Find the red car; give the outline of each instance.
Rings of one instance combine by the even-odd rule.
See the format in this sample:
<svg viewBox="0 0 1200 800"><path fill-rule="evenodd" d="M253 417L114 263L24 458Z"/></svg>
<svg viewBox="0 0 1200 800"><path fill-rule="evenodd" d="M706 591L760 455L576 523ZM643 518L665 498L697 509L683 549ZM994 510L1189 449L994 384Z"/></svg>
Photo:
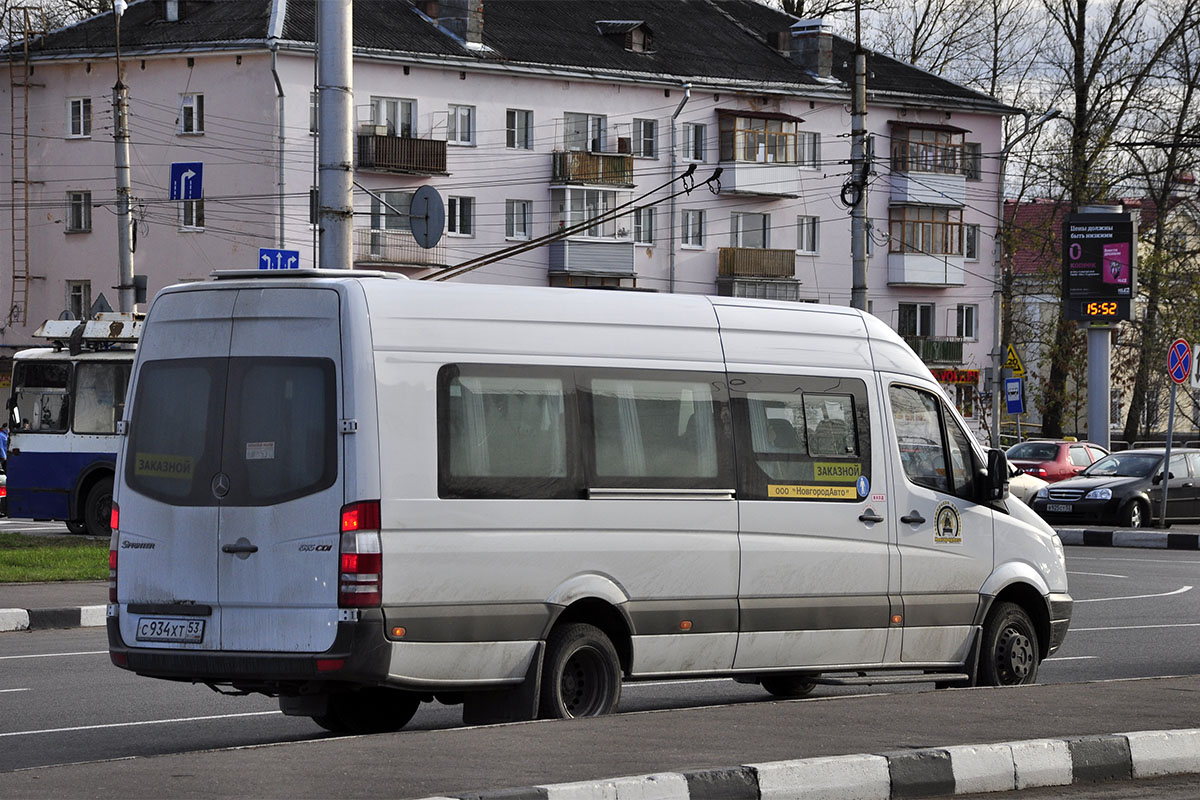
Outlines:
<svg viewBox="0 0 1200 800"><path fill-rule="evenodd" d="M1093 443L1061 440L1038 440L1018 443L1005 451L1008 461L1029 474L1049 482L1056 482L1076 475L1096 461L1109 454L1107 450Z"/></svg>

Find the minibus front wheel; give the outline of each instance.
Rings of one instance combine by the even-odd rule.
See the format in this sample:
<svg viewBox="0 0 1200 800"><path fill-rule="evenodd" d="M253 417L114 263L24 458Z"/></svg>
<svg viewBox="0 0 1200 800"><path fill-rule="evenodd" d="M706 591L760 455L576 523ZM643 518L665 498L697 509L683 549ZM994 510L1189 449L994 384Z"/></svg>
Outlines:
<svg viewBox="0 0 1200 800"><path fill-rule="evenodd" d="M621 689L621 669L619 657L609 638L598 627L582 623L571 623L554 628L547 639L539 706L539 717L559 719L598 716L610 713L618 705Z"/></svg>
<svg viewBox="0 0 1200 800"><path fill-rule="evenodd" d="M991 609L984 626L979 668L980 684L989 686L1030 685L1036 681L1040 655L1037 631L1028 613L1020 606L1011 602L999 602Z"/></svg>

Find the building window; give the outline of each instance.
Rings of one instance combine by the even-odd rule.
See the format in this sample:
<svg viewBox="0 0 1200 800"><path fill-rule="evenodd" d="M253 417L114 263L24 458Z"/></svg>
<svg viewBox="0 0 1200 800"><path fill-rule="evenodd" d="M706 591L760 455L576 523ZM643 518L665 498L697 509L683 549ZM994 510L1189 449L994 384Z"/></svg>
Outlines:
<svg viewBox="0 0 1200 800"><path fill-rule="evenodd" d="M92 228L91 209L91 191L73 191L68 193L68 213L66 223L66 231L70 233L90 232Z"/></svg>
<svg viewBox="0 0 1200 800"><path fill-rule="evenodd" d="M797 233L797 251L806 254L815 254L819 252L819 216L799 216L798 220Z"/></svg>
<svg viewBox="0 0 1200 800"><path fill-rule="evenodd" d="M179 205L179 227L183 230L202 230L204 227L204 199L181 201Z"/></svg>
<svg viewBox="0 0 1200 800"><path fill-rule="evenodd" d="M964 173L963 132L911 127L895 126L892 139L892 170L899 172L930 172L952 174Z"/></svg>
<svg viewBox="0 0 1200 800"><path fill-rule="evenodd" d="M797 134L798 152L798 163L801 168L820 169L821 165L820 142L820 134L816 132L801 132Z"/></svg>
<svg viewBox="0 0 1200 800"><path fill-rule="evenodd" d="M977 325L978 313L978 306L974 305L960 305L957 306L956 315L956 326L957 336L965 339L978 340L978 329Z"/></svg>
<svg viewBox="0 0 1200 800"><path fill-rule="evenodd" d="M463 145L475 145L475 106L449 105L447 141L451 143Z"/></svg>
<svg viewBox="0 0 1200 800"><path fill-rule="evenodd" d="M622 203L617 192L603 189L565 188L552 190L551 196L554 213L553 224L557 230L580 225L585 222L607 214ZM623 227L625 216L608 215L604 220L572 233L573 237L581 237L628 240L628 230Z"/></svg>
<svg viewBox="0 0 1200 800"><path fill-rule="evenodd" d="M371 230L386 230L411 231L409 212L414 192L386 191L371 197Z"/></svg>
<svg viewBox="0 0 1200 800"><path fill-rule="evenodd" d="M955 384L955 404L960 413L963 417L968 419L973 418L976 392L976 387L972 385L960 384Z"/></svg>
<svg viewBox="0 0 1200 800"><path fill-rule="evenodd" d="M564 117L564 148L568 151L599 152L605 152L607 120L606 116L572 112L565 112Z"/></svg>
<svg viewBox="0 0 1200 800"><path fill-rule="evenodd" d="M309 223L310 227L316 227L319 223L319 189L316 187L310 187L309 194Z"/></svg>
<svg viewBox="0 0 1200 800"><path fill-rule="evenodd" d="M533 112L529 110L507 109L506 114L506 146L511 149L518 149L533 150Z"/></svg>
<svg viewBox="0 0 1200 800"><path fill-rule="evenodd" d="M974 142L969 142L964 145L963 161L964 159L964 169L967 180L978 181L982 180L982 148L980 143Z"/></svg>
<svg viewBox="0 0 1200 800"><path fill-rule="evenodd" d="M963 226L964 238L964 259L970 261L975 261L979 260L979 240L980 226L977 224L967 224Z"/></svg>
<svg viewBox="0 0 1200 800"><path fill-rule="evenodd" d="M87 138L91 136L92 120L91 98L82 97L68 99L69 108L68 133L69 138Z"/></svg>
<svg viewBox="0 0 1200 800"><path fill-rule="evenodd" d="M890 237L890 252L908 252L932 255L962 255L962 209L921 206L896 206L889 209Z"/></svg>
<svg viewBox="0 0 1200 800"><path fill-rule="evenodd" d="M91 305L90 281L84 280L67 280L66 284L67 288L67 309L76 320L84 320L89 318Z"/></svg>
<svg viewBox="0 0 1200 800"><path fill-rule="evenodd" d="M681 240L684 247L704 248L704 210L688 209L682 212Z"/></svg>
<svg viewBox="0 0 1200 800"><path fill-rule="evenodd" d="M927 303L899 303L897 332L902 336L915 337L925 337L933 335L933 317L934 305Z"/></svg>
<svg viewBox="0 0 1200 800"><path fill-rule="evenodd" d="M731 219L731 246L749 248L769 248L770 232L770 215L757 213L742 213L734 212Z"/></svg>
<svg viewBox="0 0 1200 800"><path fill-rule="evenodd" d="M449 197L447 203L447 229L450 234L461 236L474 236L474 197Z"/></svg>
<svg viewBox="0 0 1200 800"><path fill-rule="evenodd" d="M640 207L635 210L633 223L634 229L634 240L636 244L654 245L655 209L652 207Z"/></svg>
<svg viewBox="0 0 1200 800"><path fill-rule="evenodd" d="M642 157L653 158L657 157L657 121L649 119L635 119L633 123L634 145L634 155Z"/></svg>
<svg viewBox="0 0 1200 800"><path fill-rule="evenodd" d="M412 139L416 134L415 127L415 117L416 101L409 99L371 96L372 124L379 126L386 126L386 135Z"/></svg>
<svg viewBox="0 0 1200 800"><path fill-rule="evenodd" d="M506 200L506 238L526 240L531 237L531 201L523 200Z"/></svg>
<svg viewBox="0 0 1200 800"><path fill-rule="evenodd" d="M793 120L770 119L729 115L723 115L720 120L720 160L725 161L735 161L765 163L798 163L797 122Z"/></svg>
<svg viewBox="0 0 1200 800"><path fill-rule="evenodd" d="M318 92L313 91L309 93L309 134L316 134L318 131L319 110L318 101Z"/></svg>
<svg viewBox="0 0 1200 800"><path fill-rule="evenodd" d="M703 162L705 158L706 144L706 124L685 123L683 127L682 158L687 161Z"/></svg>
<svg viewBox="0 0 1200 800"><path fill-rule="evenodd" d="M204 94L183 94L181 100L178 133L183 134L200 134L204 132Z"/></svg>

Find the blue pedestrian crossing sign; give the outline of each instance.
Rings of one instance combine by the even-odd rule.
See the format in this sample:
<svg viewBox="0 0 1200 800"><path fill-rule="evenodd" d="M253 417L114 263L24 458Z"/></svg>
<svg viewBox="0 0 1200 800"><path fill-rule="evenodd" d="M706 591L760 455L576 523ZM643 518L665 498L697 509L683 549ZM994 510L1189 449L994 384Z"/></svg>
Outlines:
<svg viewBox="0 0 1200 800"><path fill-rule="evenodd" d="M260 248L258 268L262 270L289 269L299 269L300 251L268 248Z"/></svg>
<svg viewBox="0 0 1200 800"><path fill-rule="evenodd" d="M175 201L182 200L186 201L203 199L203 162L173 162L171 166L170 185L170 200Z"/></svg>

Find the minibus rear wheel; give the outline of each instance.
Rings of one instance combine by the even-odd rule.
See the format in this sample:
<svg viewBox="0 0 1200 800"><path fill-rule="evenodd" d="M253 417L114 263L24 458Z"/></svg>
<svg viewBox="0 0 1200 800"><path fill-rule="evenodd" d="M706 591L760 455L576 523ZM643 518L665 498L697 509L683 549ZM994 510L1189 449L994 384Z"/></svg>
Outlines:
<svg viewBox="0 0 1200 800"><path fill-rule="evenodd" d="M320 726L334 733L349 734L368 734L390 732L400 730L412 719L419 707L421 701L418 695L399 690L376 687L347 692L342 692L329 695L327 708L324 714L311 717Z"/></svg>
<svg viewBox="0 0 1200 800"><path fill-rule="evenodd" d="M607 636L599 629L589 624L571 623L555 628L548 637L540 692L539 717L559 719L598 716L610 713L618 705L621 689L621 666L616 650Z"/></svg>
<svg viewBox="0 0 1200 800"><path fill-rule="evenodd" d="M1019 606L1010 602L999 602L992 609L984 626L979 668L981 685L1002 686L1031 684L1036 682L1040 654L1036 629L1027 612Z"/></svg>

